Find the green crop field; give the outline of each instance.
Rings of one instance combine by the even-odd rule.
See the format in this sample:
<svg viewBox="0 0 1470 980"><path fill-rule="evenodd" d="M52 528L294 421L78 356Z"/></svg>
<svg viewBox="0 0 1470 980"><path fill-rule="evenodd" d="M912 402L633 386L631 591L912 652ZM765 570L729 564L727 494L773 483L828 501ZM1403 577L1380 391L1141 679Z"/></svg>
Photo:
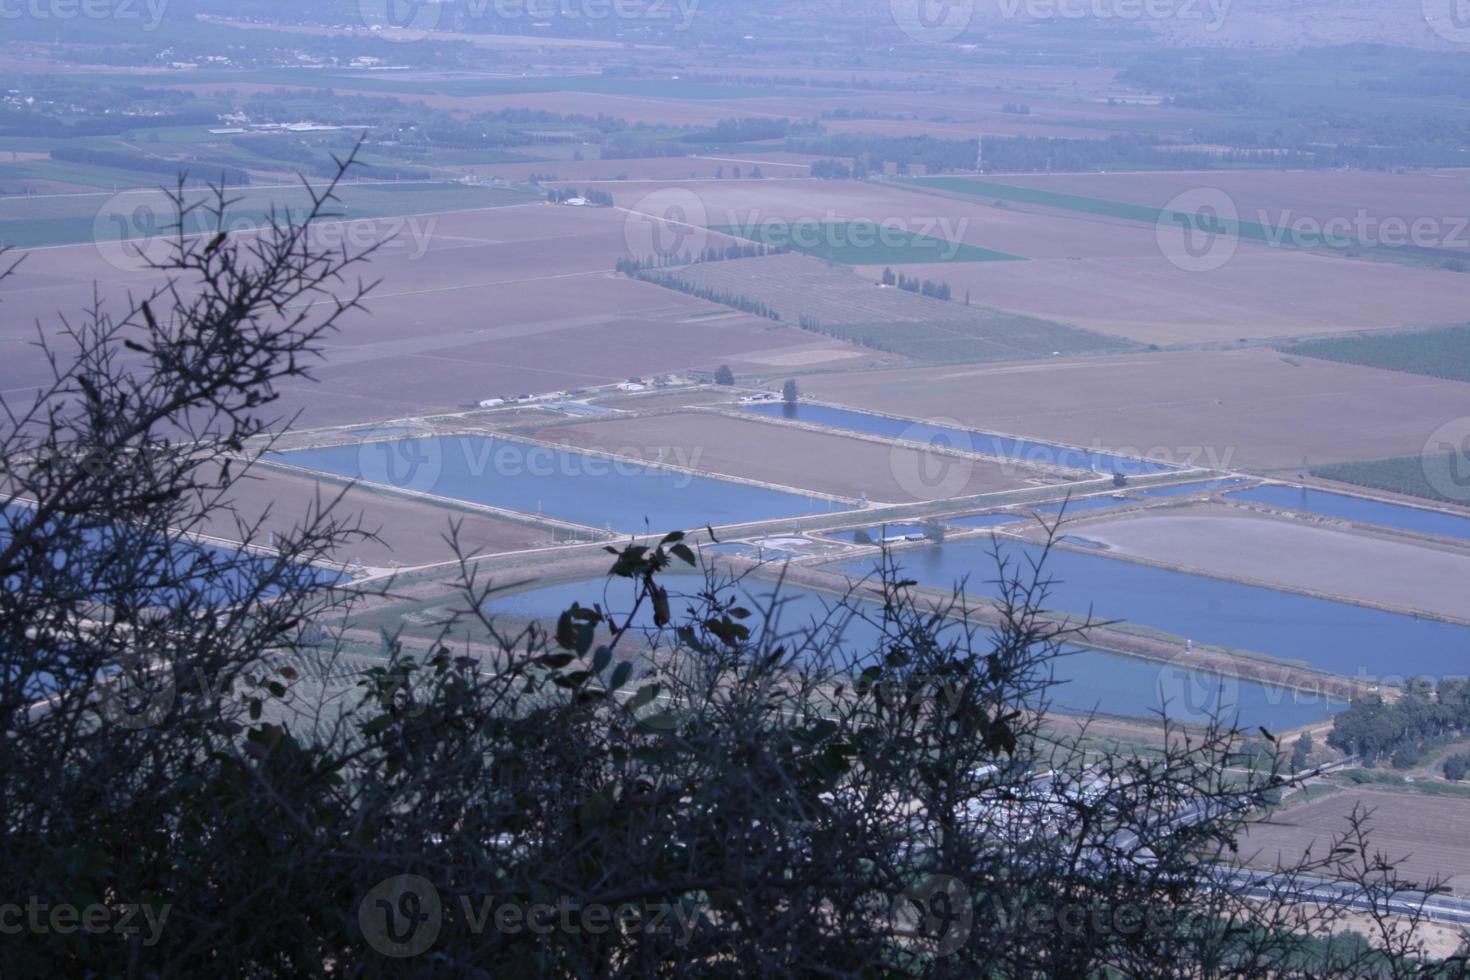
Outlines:
<svg viewBox="0 0 1470 980"><path fill-rule="evenodd" d="M8 198L0 201L0 246L29 247L74 244L105 240L141 239L164 233L173 220L172 207L161 191L142 189L119 196L103 193ZM339 192L340 202L328 208L333 216L344 219L367 219L506 206L536 201L538 196L526 191L477 187L450 183L347 184ZM230 226L251 227L262 225L272 205L281 213L299 214L310 205L307 193L299 186L248 187L231 192ZM203 233L212 227L202 210L197 210L187 223L191 232ZM189 191L186 198L191 204L213 200L206 190Z"/></svg>
<svg viewBox="0 0 1470 980"><path fill-rule="evenodd" d="M1470 382L1470 325L1422 331L1309 340L1281 348L1283 353Z"/></svg>
<svg viewBox="0 0 1470 980"><path fill-rule="evenodd" d="M1436 502L1463 506L1470 502L1470 468L1462 451L1421 456L1403 457L1325 465L1309 470L1314 476L1361 487L1418 497Z"/></svg>
<svg viewBox="0 0 1470 980"><path fill-rule="evenodd" d="M996 361L1063 355L1114 353L1127 350L1129 346L1112 338L1072 326L987 308L964 307L965 316L919 322L873 322L820 325L822 333L888 353L897 354L917 362L934 364Z"/></svg>
<svg viewBox="0 0 1470 980"><path fill-rule="evenodd" d="M912 178L900 182L911 188L926 188L995 201L1006 201L1157 225L1165 224L1211 234L1232 236L1243 241L1283 248L1328 249L1338 254L1433 265L1466 259L1465 250L1405 245L1380 245L1341 242L1319 233L1306 233L1212 214L1180 212L1164 208L1012 185L972 177L939 176Z"/></svg>
<svg viewBox="0 0 1470 980"><path fill-rule="evenodd" d="M768 221L749 227L730 225L713 226L711 230L772 246L790 246L793 251L845 265L892 265L958 262L1025 261L1023 257L960 242L954 242L867 220L845 222L794 222Z"/></svg>

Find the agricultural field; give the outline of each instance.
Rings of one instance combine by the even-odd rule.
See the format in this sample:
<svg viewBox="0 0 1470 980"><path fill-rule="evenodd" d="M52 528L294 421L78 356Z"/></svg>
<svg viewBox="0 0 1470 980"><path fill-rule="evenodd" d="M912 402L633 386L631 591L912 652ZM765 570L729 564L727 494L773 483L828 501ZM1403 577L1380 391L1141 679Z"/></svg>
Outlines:
<svg viewBox="0 0 1470 980"><path fill-rule="evenodd" d="M887 226L873 221L793 223L781 221L763 223L749 228L727 225L713 226L711 230L775 247L789 247L794 251L827 261L848 265L900 265L924 263L1019 261L1022 257L961 242L954 242L908 231L901 226Z"/></svg>
<svg viewBox="0 0 1470 980"><path fill-rule="evenodd" d="M360 521L360 528L375 537L346 545L332 558L347 565L360 561L372 568L410 567L455 559L447 538L452 521L459 526L459 541L469 555L483 555L528 549L553 539L552 531L467 510L384 493L363 485L348 489L343 483L315 479L261 464L233 489L230 500L239 518L251 524L262 520L260 538L270 531L284 535L301 525L317 506L333 505L331 513L344 521ZM207 528L208 533L227 540L238 540L239 528L231 517L221 513Z"/></svg>
<svg viewBox="0 0 1470 980"><path fill-rule="evenodd" d="M1072 255L1020 263L976 263L907 267L909 275L943 278L958 297L969 293L975 302L1121 337L1142 344L1190 346L1405 327L1426 328L1465 321L1468 305L1454 287L1461 282L1456 273L1242 244L1227 264L1208 272L1191 271L1171 263L1160 251L1152 229L1130 223L1128 228L1097 225L1089 230L1117 231L1116 254L1088 257L1079 247ZM874 275L875 266L859 270Z"/></svg>
<svg viewBox="0 0 1470 980"><path fill-rule="evenodd" d="M1280 348L1284 353L1448 379L1470 381L1470 325L1439 330L1314 339Z"/></svg>
<svg viewBox="0 0 1470 980"><path fill-rule="evenodd" d="M1144 512L1086 522L1072 527L1069 533L1106 547L1111 553L1197 570L1206 574L1348 598L1400 610L1415 610L1456 618L1466 617L1462 584L1470 577L1470 554L1462 550L1402 542L1375 535L1332 529L1254 514L1227 506L1213 504Z"/></svg>
<svg viewBox="0 0 1470 980"><path fill-rule="evenodd" d="M1424 885L1434 879L1460 893L1470 886L1470 806L1458 799L1352 788L1291 808L1251 825L1238 841L1241 855L1255 866L1269 867L1280 857L1288 862L1297 858L1310 846L1315 856L1325 856L1337 835L1347 830L1347 818L1357 806L1372 812L1372 846L1391 860L1402 860L1401 874Z"/></svg>
<svg viewBox="0 0 1470 980"><path fill-rule="evenodd" d="M1158 204L1144 204L1068 193L1046 186L1028 186L978 178L937 176L913 179L915 186L999 202L1036 207L1226 236L1239 242L1271 247L1313 250L1354 257L1363 256L1435 266L1470 259L1470 240L1465 237L1466 225L1456 221L1457 233L1444 222L1438 238L1427 233L1422 243L1414 241L1406 218L1403 230L1390 237L1386 229L1375 236L1366 224L1361 235L1351 223L1341 229L1311 223L1261 212L1242 211L1238 206L1220 207L1229 197L1219 194L1204 175L1193 190L1210 196L1185 197L1192 208L1208 203L1209 211L1177 210L1159 188L1148 193Z"/></svg>
<svg viewBox="0 0 1470 980"><path fill-rule="evenodd" d="M1336 463L1311 468L1310 475L1326 480L1459 506L1470 504L1470 475L1464 472L1465 456L1463 448L1459 451Z"/></svg>
<svg viewBox="0 0 1470 980"><path fill-rule="evenodd" d="M169 235L177 222L174 204L157 185L169 183L163 179L154 184L117 193L73 194L44 197L11 197L0 199L0 245L16 248L99 242L141 243L156 236ZM539 195L508 188L487 188L448 183L344 184L328 213L346 222L439 212L502 207L540 201ZM229 191L228 229L239 230L263 226L274 208L278 217L301 216L311 205L309 194L298 183L279 186L236 188ZM185 230L196 235L215 230L208 209L216 203L212 193L203 188L187 191L184 201L192 210L185 220Z"/></svg>
<svg viewBox="0 0 1470 980"><path fill-rule="evenodd" d="M1061 324L985 307L938 300L893 287L886 287L811 257L794 253L701 264L657 272L693 295L742 299L773 309L784 323L801 324L814 332L917 361L943 363L1023 359L1061 354L1098 353L1128 349L1125 342Z"/></svg>
<svg viewBox="0 0 1470 980"><path fill-rule="evenodd" d="M1224 264L1203 272L1174 263L1161 245L1159 231L1149 222L996 200L919 192L915 182L766 180L762 181L684 181L662 185L634 183L615 189L618 205L654 215L676 201L702 226L758 227L763 223L866 221L899 225L914 233L1031 259L1027 262L940 262L905 265L906 274L948 282L955 298L1040 319L1064 323L1146 344L1184 345L1401 327L1427 327L1466 321L1467 309L1452 272L1391 263L1360 261L1314 251L1240 242ZM883 263L856 267L874 281L882 274ZM1151 205L1155 211L1169 199L1163 196ZM1454 182L1441 179L1446 195Z"/></svg>
<svg viewBox="0 0 1470 980"><path fill-rule="evenodd" d="M325 244L345 234L356 247L383 238L390 239L360 271L366 282L381 279L362 310L350 313L326 343L316 382L283 386L278 407L286 417L299 410L301 426L344 424L473 407L483 399L619 383L632 376L703 370L727 363L742 374L768 370L767 362L860 365L878 359L872 352L789 325L730 313L726 308L613 275L611 266L627 250L623 215L609 209L573 209L539 205L323 225L318 233ZM15 276L0 285L8 315L0 339L7 365L6 390L16 395L31 389L47 377L45 359L33 344L37 325L55 337L64 314L75 319L94 291L114 311L160 283L155 274L132 266L124 251L104 242L99 246L71 246L27 251Z"/></svg>
<svg viewBox="0 0 1470 980"><path fill-rule="evenodd" d="M1457 205L1465 177L1448 170L1402 173L1359 171L1221 171L1065 174L1016 174L993 178L1011 187L1158 207L1183 194L1206 189L1224 192L1243 218L1265 226L1307 218L1323 224L1334 218L1355 217L1360 211L1376 222L1397 218L1411 224L1418 218L1440 219L1447 247L1470 249L1470 235L1458 228Z"/></svg>
<svg viewBox="0 0 1470 980"><path fill-rule="evenodd" d="M517 148L517 152L538 157L534 162L466 164L463 169L479 175L497 177L507 181L524 181L536 174L543 183L564 186L590 181L604 185L599 188L613 193L619 204L631 204L650 191L645 182L665 183L716 180L748 186L752 193L759 193L767 183L808 177L811 163L820 158L806 155L778 152L755 146L744 148L734 155L703 153L691 156L634 158L628 159L568 159L567 155L580 151L580 147L543 145ZM757 167L763 172L762 178L733 177L735 166L743 167L743 174Z"/></svg>
<svg viewBox="0 0 1470 980"><path fill-rule="evenodd" d="M992 492L1057 481L1028 468L961 458L938 458L922 452L861 439L709 413L682 413L544 427L536 435L541 439L580 448L593 448L635 459L677 462L703 471L850 498L866 497L873 503L901 504Z"/></svg>
<svg viewBox="0 0 1470 980"><path fill-rule="evenodd" d="M801 387L808 396L840 404L909 417L951 419L973 428L1218 468L1294 473L1302 466L1418 453L1438 425L1465 414L1463 383L1413 377L1356 366L1304 359L1292 363L1273 351L1253 348L1227 351L1172 351L1002 364L820 374L803 377Z"/></svg>

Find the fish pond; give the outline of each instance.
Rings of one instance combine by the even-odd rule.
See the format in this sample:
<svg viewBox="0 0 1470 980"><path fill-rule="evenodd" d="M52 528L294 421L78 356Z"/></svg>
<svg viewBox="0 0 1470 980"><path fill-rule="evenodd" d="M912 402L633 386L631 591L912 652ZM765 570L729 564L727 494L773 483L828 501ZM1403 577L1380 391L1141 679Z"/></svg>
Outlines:
<svg viewBox="0 0 1470 980"><path fill-rule="evenodd" d="M811 515L846 509L842 502L698 475L625 458L612 458L497 437L462 435L388 440L286 452L276 458L296 466L374 484L517 511L601 529L630 532L738 524Z"/></svg>
<svg viewBox="0 0 1470 980"><path fill-rule="evenodd" d="M1072 714L1099 713L1124 717L1157 719L1165 714L1179 722L1202 724L1215 714L1241 727L1267 726L1275 731L1320 721L1345 706L1324 696L1183 667L1072 646L1055 660L1050 668L1056 684L1048 691L1054 710ZM855 602L868 616L830 615L840 601L835 597L784 584L772 621L778 631L812 638L813 642L840 642L860 660L873 659L881 648L882 628L874 621L882 610L870 603ZM551 584L495 596L485 607L493 614L517 620L550 622L574 601L586 606L597 602L610 612L626 614L632 605L632 583L619 579L592 579ZM777 592L774 582L746 578L739 589L739 600L755 614L747 622L754 631L766 620ZM680 597L702 591L704 579L686 575L665 578L676 618L694 602ZM635 621L636 628L652 629L652 611L645 607Z"/></svg>

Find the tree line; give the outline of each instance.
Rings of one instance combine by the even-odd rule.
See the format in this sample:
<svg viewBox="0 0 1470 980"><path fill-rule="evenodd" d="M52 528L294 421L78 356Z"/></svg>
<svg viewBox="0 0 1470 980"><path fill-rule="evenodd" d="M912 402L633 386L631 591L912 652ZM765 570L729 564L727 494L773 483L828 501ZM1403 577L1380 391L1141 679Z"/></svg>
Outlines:
<svg viewBox="0 0 1470 980"><path fill-rule="evenodd" d="M1361 698L1335 716L1328 743L1343 752L1359 756L1366 765L1372 766L1385 759L1395 768L1405 769L1415 766L1435 741L1470 731L1470 683L1463 679L1447 678L1433 684L1423 679L1412 680L1406 685L1402 696L1391 702L1376 694Z"/></svg>
<svg viewBox="0 0 1470 980"><path fill-rule="evenodd" d="M895 286L900 289L943 301L949 301L952 297L951 287L946 282L907 276L901 273L895 274L892 268L885 268L882 274L881 283L886 286Z"/></svg>

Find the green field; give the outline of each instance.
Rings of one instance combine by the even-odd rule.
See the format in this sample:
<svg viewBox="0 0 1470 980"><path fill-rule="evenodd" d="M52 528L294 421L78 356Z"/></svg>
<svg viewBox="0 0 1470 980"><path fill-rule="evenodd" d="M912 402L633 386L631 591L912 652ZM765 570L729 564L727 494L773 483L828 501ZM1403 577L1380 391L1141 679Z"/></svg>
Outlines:
<svg viewBox="0 0 1470 980"><path fill-rule="evenodd" d="M33 247L148 238L164 232L173 221L172 207L161 191L141 189L118 196L102 193L8 198L0 201L0 246ZM347 184L339 192L340 202L328 208L333 217L355 220L506 206L537 201L538 195L514 189L493 189L450 183ZM270 208L299 215L310 205L308 194L299 186L251 187L231 192L230 224L236 228L262 225ZM191 232L202 233L210 229L205 213L197 210L187 223ZM208 192L201 190L187 193L189 203L213 201Z"/></svg>
<svg viewBox="0 0 1470 980"><path fill-rule="evenodd" d="M1281 348L1283 353L1462 381L1470 381L1470 325L1412 332L1309 340Z"/></svg>
<svg viewBox="0 0 1470 980"><path fill-rule="evenodd" d="M971 177L939 176L914 178L900 182L910 187L927 188L989 200L1019 203L1157 225L1170 225L1211 234L1232 236L1242 241L1282 248L1329 249L1339 254L1432 264L1465 260L1464 250L1403 245L1344 244L1319 234L1310 234L1285 228L1273 228L1260 223L1201 213L1187 213L1164 208L1012 185Z"/></svg>
<svg viewBox="0 0 1470 980"><path fill-rule="evenodd" d="M900 355L915 362L940 364L999 361L1045 357L1055 354L1070 355L1116 353L1131 349L1127 343L1080 328L1003 311L969 307L965 312L973 314L970 318L921 322L894 322L822 324L819 332L883 352Z"/></svg>
<svg viewBox="0 0 1470 980"><path fill-rule="evenodd" d="M867 220L846 222L763 222L757 226L744 227L731 225L713 226L711 230L772 246L790 246L794 251L846 265L892 265L958 262L1026 261L1023 257L960 242L954 242L889 226Z"/></svg>
<svg viewBox="0 0 1470 980"><path fill-rule="evenodd" d="M1403 457L1325 465L1309 470L1313 476L1362 487L1418 497L1436 502L1463 506L1470 502L1470 474L1467 470L1465 453L1453 452L1432 455Z"/></svg>

